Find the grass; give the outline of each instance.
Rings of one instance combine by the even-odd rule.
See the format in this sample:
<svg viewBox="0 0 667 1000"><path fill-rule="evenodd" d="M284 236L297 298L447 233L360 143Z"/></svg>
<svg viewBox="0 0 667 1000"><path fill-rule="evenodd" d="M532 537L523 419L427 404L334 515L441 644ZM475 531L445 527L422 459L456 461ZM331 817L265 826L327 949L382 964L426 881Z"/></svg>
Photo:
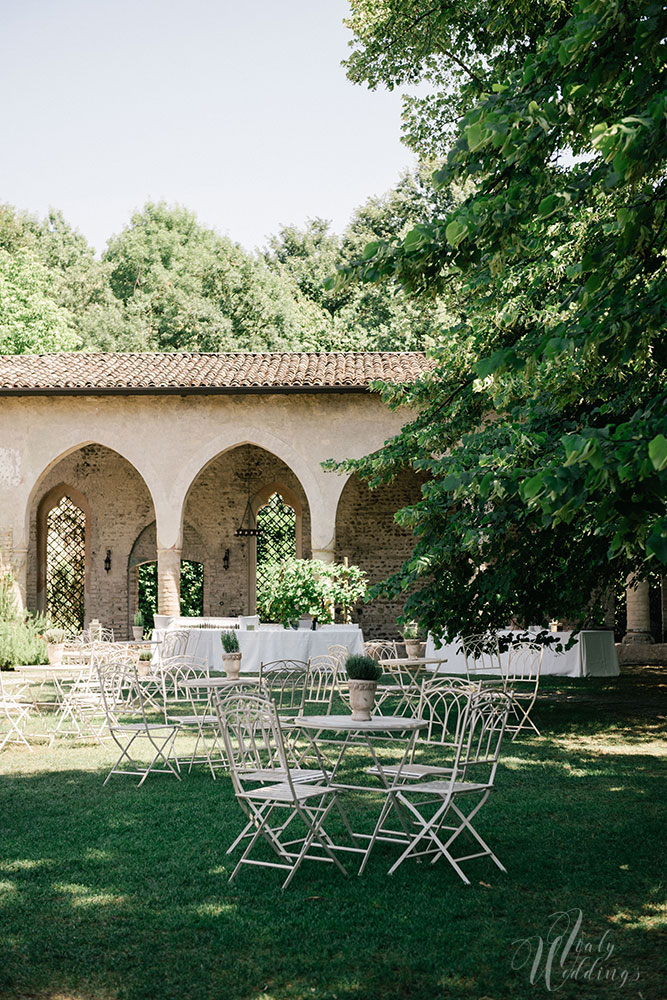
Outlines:
<svg viewBox="0 0 667 1000"><path fill-rule="evenodd" d="M227 777L214 782L203 768L178 782L164 775L151 776L140 790L131 778L115 778L101 786L115 755L108 748L64 744L36 750L6 749L0 754L0 994L1 1000L253 1000L447 998L471 1000L548 996L544 965L553 913L581 911L579 978L563 980L556 950L551 988L564 998L657 998L663 994L666 914L664 887L664 809L666 685L663 670L631 669L619 679L576 681L548 678L535 717L543 736L506 743L494 793L476 823L509 871L505 876L487 858L467 864L473 885L466 887L448 866L405 863L391 879L385 875L396 850L380 844L364 876L343 878L329 866L304 865L287 891L280 892L281 872L245 867L233 887L226 882L232 866L224 851L243 823ZM530 981L530 959L540 937L546 949L534 983ZM373 817L366 798L351 805L356 824ZM567 972L577 971L576 944L564 964ZM608 956L582 980L596 955Z"/></svg>

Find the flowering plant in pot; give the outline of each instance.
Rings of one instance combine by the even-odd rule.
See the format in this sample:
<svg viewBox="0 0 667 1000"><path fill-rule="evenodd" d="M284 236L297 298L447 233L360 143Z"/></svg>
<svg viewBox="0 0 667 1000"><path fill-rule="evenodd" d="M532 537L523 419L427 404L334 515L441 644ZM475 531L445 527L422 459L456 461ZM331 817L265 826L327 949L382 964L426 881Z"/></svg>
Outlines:
<svg viewBox="0 0 667 1000"><path fill-rule="evenodd" d="M407 657L411 659L420 657L421 653L421 631L417 622L411 621L405 624L402 629L402 633Z"/></svg>
<svg viewBox="0 0 667 1000"><path fill-rule="evenodd" d="M54 627L50 627L44 631L43 637L47 644L47 649L50 665L57 666L61 664L63 655L64 645L67 635L64 629Z"/></svg>
<svg viewBox="0 0 667 1000"><path fill-rule="evenodd" d="M228 630L221 633L221 643L223 648L222 659L227 678L238 678L240 672L241 658L237 632L234 630Z"/></svg>
<svg viewBox="0 0 667 1000"><path fill-rule="evenodd" d="M144 620L143 614L139 609L134 614L132 631L134 640L139 641L143 638Z"/></svg>
<svg viewBox="0 0 667 1000"><path fill-rule="evenodd" d="M350 705L352 709L352 719L359 721L370 721L378 682L382 674L382 670L378 663L369 656L353 655L348 657L345 664L348 677L348 683L350 699Z"/></svg>

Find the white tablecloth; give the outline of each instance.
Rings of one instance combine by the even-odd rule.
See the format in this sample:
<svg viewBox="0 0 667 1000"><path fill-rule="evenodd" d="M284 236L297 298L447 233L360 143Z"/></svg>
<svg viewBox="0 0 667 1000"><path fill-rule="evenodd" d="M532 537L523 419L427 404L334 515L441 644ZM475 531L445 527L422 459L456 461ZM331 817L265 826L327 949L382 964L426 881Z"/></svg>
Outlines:
<svg viewBox="0 0 667 1000"><path fill-rule="evenodd" d="M345 645L351 654L364 654L363 633L359 627L333 626L322 626L315 631L308 629L284 629L280 626L269 626L261 625L259 630L247 631L240 629L236 632L242 656L241 663L241 673L259 673L260 663L281 659L294 659L306 661L311 657L328 653L329 645ZM210 671L223 671L221 633L224 629L207 628L203 629L189 629L186 654L208 663ZM155 629L155 638L161 639L166 631Z"/></svg>
<svg viewBox="0 0 667 1000"><path fill-rule="evenodd" d="M556 653L549 647L545 648L542 661L541 675L561 675L573 677L592 676L617 676L619 672L618 658L616 652L613 633L609 631L591 631L580 632L576 644L569 650L562 653ZM437 648L433 637L429 633L426 645L426 657L443 657L448 661L441 666L441 671L447 673L465 673L465 662L460 640ZM569 632L552 633L565 645L570 636Z"/></svg>

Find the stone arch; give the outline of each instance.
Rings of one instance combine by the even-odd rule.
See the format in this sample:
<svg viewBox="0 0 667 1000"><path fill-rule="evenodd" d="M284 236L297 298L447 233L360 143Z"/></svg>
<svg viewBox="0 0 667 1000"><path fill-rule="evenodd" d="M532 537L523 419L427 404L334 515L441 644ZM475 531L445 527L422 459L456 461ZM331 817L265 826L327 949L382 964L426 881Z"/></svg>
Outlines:
<svg viewBox="0 0 667 1000"><path fill-rule="evenodd" d="M223 450L209 460L191 485L183 504L183 518L197 530L204 541L207 555L204 614L212 615L253 612L255 605L255 578L256 540L253 536L237 537L234 531L241 526L252 527L257 510L278 488L300 516L300 555L307 558L311 555L309 500L305 489L294 470L279 456L253 444L245 443Z"/></svg>
<svg viewBox="0 0 667 1000"><path fill-rule="evenodd" d="M42 485L54 468L71 455L88 447L97 445L114 452L126 461L134 469L144 482L150 494L155 508L155 498L149 479L142 467L142 453L138 448L136 456L132 454L112 436L102 435L96 435L95 438L83 439L72 436L72 441L64 446L61 438L58 454L42 457L39 463L41 470L28 486L26 501L24 509L24 528L25 540L29 538L30 518L34 503Z"/></svg>
<svg viewBox="0 0 667 1000"><path fill-rule="evenodd" d="M243 428L236 424L227 431L224 431L213 440L200 445L180 468L175 478L172 494L172 509L175 510L178 505L177 497L181 496L181 525L186 504L193 486L201 474L214 462L227 453L243 447L253 447L265 451L274 456L290 469L298 481L305 494L308 507L311 511L316 509L321 499L321 489L318 481L319 467L310 462L286 440L277 436L264 427L247 425ZM159 515L158 517L158 537L162 538ZM169 540L164 538L164 545Z"/></svg>
<svg viewBox="0 0 667 1000"><path fill-rule="evenodd" d="M91 441L80 446L63 449L56 460L50 460L32 486L26 516L28 528L26 587L29 606L43 606L43 516L57 494L74 496L73 491L84 500L87 526L86 561L86 623L92 618L97 618L116 632L119 638L127 634L127 560L132 543L145 524L156 519L152 493L141 473L125 455L97 441ZM107 570L106 552L110 552Z"/></svg>

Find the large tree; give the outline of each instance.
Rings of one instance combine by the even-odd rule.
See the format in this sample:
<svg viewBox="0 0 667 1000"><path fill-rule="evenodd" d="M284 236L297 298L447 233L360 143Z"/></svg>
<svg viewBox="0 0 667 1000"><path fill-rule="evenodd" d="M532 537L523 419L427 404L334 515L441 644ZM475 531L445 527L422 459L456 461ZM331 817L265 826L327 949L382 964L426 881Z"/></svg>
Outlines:
<svg viewBox="0 0 667 1000"><path fill-rule="evenodd" d="M435 187L465 194L448 213L423 221L399 241L376 241L341 270L336 283L391 281L414 295L435 295L453 283L459 288L459 315L434 353L434 370L411 390L384 389L388 401L414 405L419 413L400 435L377 454L348 464L374 484L388 480L406 464L432 475L420 503L398 515L417 534L414 555L383 587L392 595L407 590L407 612L449 638L517 619L529 624L555 616L584 621L605 591L619 585L630 571L644 576L667 563L667 385L665 377L666 245L665 17L662 4L639 0L515 3L352 2L356 45L348 70L354 79L391 85L427 77L442 89L425 102L409 104L409 141L420 147L448 149L443 165L434 174ZM456 123L452 138L443 125L443 108Z"/></svg>

